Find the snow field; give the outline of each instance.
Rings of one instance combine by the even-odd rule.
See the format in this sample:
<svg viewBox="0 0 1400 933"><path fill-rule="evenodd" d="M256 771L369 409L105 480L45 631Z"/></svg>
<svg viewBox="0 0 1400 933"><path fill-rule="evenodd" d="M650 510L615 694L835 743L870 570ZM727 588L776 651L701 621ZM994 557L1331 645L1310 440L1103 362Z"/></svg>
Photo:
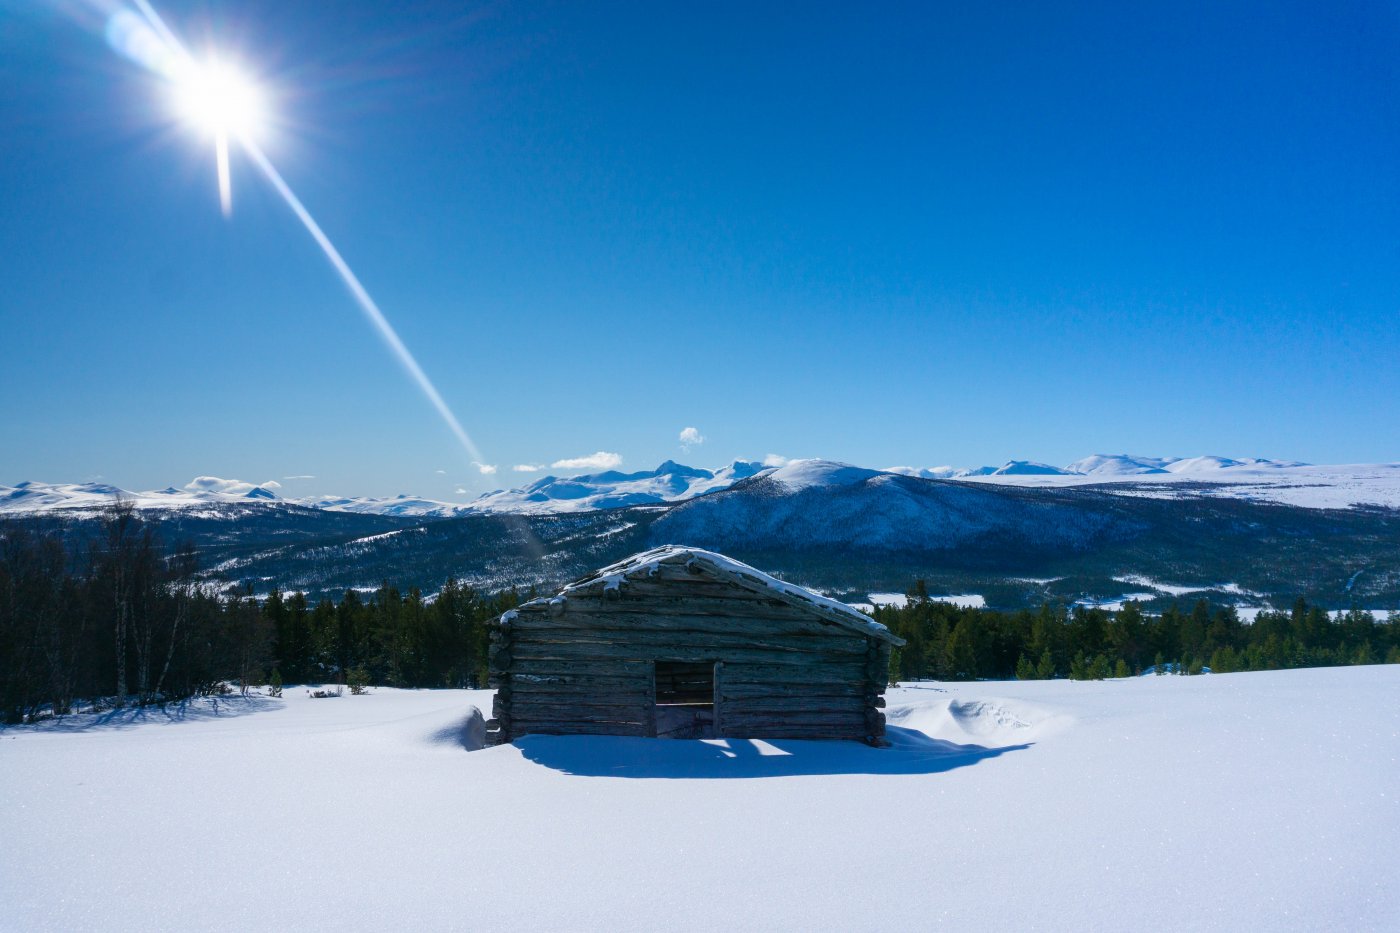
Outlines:
<svg viewBox="0 0 1400 933"><path fill-rule="evenodd" d="M1394 884L1400 810L1400 665L1119 681L903 685L888 694L893 749L872 749L853 743L644 740L594 737L527 737L515 745L467 752L460 735L473 705L489 709L489 691L379 691L321 700L289 687L286 697L197 703L176 719L156 711L88 716L0 731L0 928L8 930L218 930L276 927L605 930L710 929L866 930L946 926L951 929L1400 929L1400 892Z"/></svg>

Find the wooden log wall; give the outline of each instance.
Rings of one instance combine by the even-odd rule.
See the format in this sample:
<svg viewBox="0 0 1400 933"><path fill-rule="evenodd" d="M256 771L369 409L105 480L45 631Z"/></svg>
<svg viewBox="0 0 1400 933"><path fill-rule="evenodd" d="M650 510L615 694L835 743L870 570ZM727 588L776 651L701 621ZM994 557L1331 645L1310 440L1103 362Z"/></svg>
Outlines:
<svg viewBox="0 0 1400 933"><path fill-rule="evenodd" d="M663 566L651 579L629 580L618 590L598 589L525 605L506 623L493 627L490 660L493 684L498 691L492 716L496 742L532 733L565 734L651 735L655 732L653 675L656 661L719 663L716 672L716 729L721 736L764 738L844 738L880 741L884 733L883 692L889 660L889 644L765 594L688 571L684 566Z"/></svg>

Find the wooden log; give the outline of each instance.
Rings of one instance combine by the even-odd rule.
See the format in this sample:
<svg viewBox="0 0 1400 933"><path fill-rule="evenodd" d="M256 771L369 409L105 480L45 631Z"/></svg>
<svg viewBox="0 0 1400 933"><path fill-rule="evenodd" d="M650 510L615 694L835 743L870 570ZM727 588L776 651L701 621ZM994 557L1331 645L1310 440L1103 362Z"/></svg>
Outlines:
<svg viewBox="0 0 1400 933"><path fill-rule="evenodd" d="M636 736L641 737L649 735L649 726L643 723L558 721L554 720L519 720L512 725L512 737L516 738L532 734Z"/></svg>
<svg viewBox="0 0 1400 933"><path fill-rule="evenodd" d="M829 636L849 640L852 653L858 653L860 647L854 641L858 636L848 630L832 624L794 618L778 619L745 612L710 615L684 611L636 609L628 612L613 612L573 611L559 618L535 618L518 620L515 627L518 636L539 631L594 631L628 633L643 631L672 632L690 632L725 635L741 632L795 638Z"/></svg>
<svg viewBox="0 0 1400 933"><path fill-rule="evenodd" d="M518 701L547 695L569 698L573 701L581 702L602 701L607 698L609 702L625 698L639 704L651 702L652 693L650 685L632 684L601 688L591 688L581 685L545 685L520 686L512 691L511 698Z"/></svg>
<svg viewBox="0 0 1400 933"><path fill-rule="evenodd" d="M726 683L837 683L864 684L866 680L863 665L854 659L839 659L831 659L818 671L795 668L789 665L771 665L731 662L725 663L724 674Z"/></svg>
<svg viewBox="0 0 1400 933"><path fill-rule="evenodd" d="M578 661L532 660L527 663L520 663L512 672L512 676L536 675L541 676L601 676L633 678L643 678L649 682L652 675L653 665L650 661L632 661L620 659L611 659L598 661Z"/></svg>
<svg viewBox="0 0 1400 933"><path fill-rule="evenodd" d="M591 674L538 674L530 672L521 672L513 675L513 684L516 689L524 690L537 689L560 690L620 690L634 689L649 692L651 681L650 676L622 675L618 676Z"/></svg>
<svg viewBox="0 0 1400 933"><path fill-rule="evenodd" d="M648 721L651 707L638 704L591 704L528 702L519 698L512 702L511 715L513 720L534 720L636 722L640 723Z"/></svg>
<svg viewBox="0 0 1400 933"><path fill-rule="evenodd" d="M772 697L768 698L750 698L721 701L726 722L747 716L756 716L770 713L845 716L864 716L867 706L862 698L842 697Z"/></svg>
<svg viewBox="0 0 1400 933"><path fill-rule="evenodd" d="M824 683L736 682L727 675L719 686L720 695L726 699L740 699L748 697L815 697L819 696L863 698L867 695L867 689L863 683L844 683L832 684Z"/></svg>
<svg viewBox="0 0 1400 933"><path fill-rule="evenodd" d="M552 703L562 705L576 704L587 705L629 705L641 708L649 706L653 701L650 691L643 690L592 692L577 691L530 690L514 692L508 699L517 706L527 703Z"/></svg>
<svg viewBox="0 0 1400 933"><path fill-rule="evenodd" d="M733 647L700 647L676 645L653 646L626 644L612 644L596 641L540 642L517 642L512 651L517 663L526 662L520 670L533 669L535 661L583 661L600 662L612 659L647 662L658 660L689 661L726 661L789 665L807 670L821 672L829 662L829 657L817 653Z"/></svg>
<svg viewBox="0 0 1400 933"><path fill-rule="evenodd" d="M597 690L590 691L579 689L545 689L517 690L508 698L516 704L542 702L565 704L574 703L589 705L606 703L611 704L626 704L644 707L653 702L650 690L645 688Z"/></svg>
<svg viewBox="0 0 1400 933"><path fill-rule="evenodd" d="M618 632L567 629L555 626L517 631L510 649L517 650L525 645L562 642L577 644L631 645L663 648L674 645L702 648L751 648L775 651L856 657L864 653L863 639L836 635L770 635L760 631L738 630L717 634L686 630L662 631L635 629Z"/></svg>

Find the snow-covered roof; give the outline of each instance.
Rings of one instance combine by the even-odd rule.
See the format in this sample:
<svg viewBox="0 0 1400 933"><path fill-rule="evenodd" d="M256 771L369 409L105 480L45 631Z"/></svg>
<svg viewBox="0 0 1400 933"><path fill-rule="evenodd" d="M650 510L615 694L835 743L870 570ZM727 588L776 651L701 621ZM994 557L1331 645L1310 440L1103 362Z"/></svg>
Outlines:
<svg viewBox="0 0 1400 933"><path fill-rule="evenodd" d="M904 641L867 615L847 605L802 587L781 580L725 555L695 547L672 545L665 545L632 556L601 569L564 587L553 600L587 589L618 590L624 581L653 575L659 566L666 564L698 567L712 576L778 599L798 608L809 610L832 622L895 645L902 645ZM529 604L547 604L551 597L540 597Z"/></svg>

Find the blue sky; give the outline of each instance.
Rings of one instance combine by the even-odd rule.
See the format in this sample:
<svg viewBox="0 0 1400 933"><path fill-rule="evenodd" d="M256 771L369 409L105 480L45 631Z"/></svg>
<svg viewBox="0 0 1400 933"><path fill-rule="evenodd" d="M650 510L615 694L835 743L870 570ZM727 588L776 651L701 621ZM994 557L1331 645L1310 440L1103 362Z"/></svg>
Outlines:
<svg viewBox="0 0 1400 933"><path fill-rule="evenodd" d="M0 0L0 463L0 482L94 479L147 489L203 475L284 480L285 493L418 494L450 499L540 476L510 470L607 451L635 470L672 458L713 467L737 457L822 456L874 466L996 463L1015 456L1062 464L1093 452L1276 457L1324 462L1400 460L1400 10L1395 4L578 4L163 2L156 7L192 48L236 56L266 90L276 119L257 139L369 289L497 473L483 476L366 321L306 231L248 161L233 153L233 216L221 216L209 142L171 120L164 87L105 44L93 0ZM697 427L705 443L682 450L682 428Z"/></svg>

